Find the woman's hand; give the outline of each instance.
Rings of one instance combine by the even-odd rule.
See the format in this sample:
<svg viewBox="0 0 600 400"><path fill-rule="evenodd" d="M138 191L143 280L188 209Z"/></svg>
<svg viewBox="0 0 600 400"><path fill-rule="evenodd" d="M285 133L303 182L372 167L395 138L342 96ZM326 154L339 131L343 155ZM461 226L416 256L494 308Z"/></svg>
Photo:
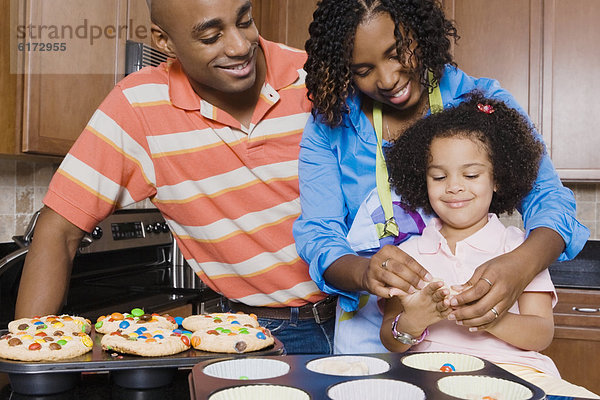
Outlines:
<svg viewBox="0 0 600 400"><path fill-rule="evenodd" d="M514 250L490 260L484 263L477 268L470 280L456 289L464 291L450 299L454 311L449 315L449 319L454 319L462 325L486 329L494 324L499 316L504 314L516 301L526 287L537 274L549 266L560 254L564 248L564 242L561 236L554 231L547 228L537 228L532 231L524 243Z"/></svg>
<svg viewBox="0 0 600 400"><path fill-rule="evenodd" d="M412 293L426 285L431 279L430 273L411 257L395 246L386 245L369 259L355 255L344 255L331 264L324 273L325 280L331 285L341 290L356 291L366 291L377 296L385 298L390 297L390 288L396 288L406 293Z"/></svg>
<svg viewBox="0 0 600 400"><path fill-rule="evenodd" d="M396 246L386 245L380 249L377 253L372 256L362 278L362 285L364 289L371 293L381 297L391 297L390 289L395 288L406 294L414 293L418 289L425 287L426 283L431 281L431 275L417 262L411 257Z"/></svg>

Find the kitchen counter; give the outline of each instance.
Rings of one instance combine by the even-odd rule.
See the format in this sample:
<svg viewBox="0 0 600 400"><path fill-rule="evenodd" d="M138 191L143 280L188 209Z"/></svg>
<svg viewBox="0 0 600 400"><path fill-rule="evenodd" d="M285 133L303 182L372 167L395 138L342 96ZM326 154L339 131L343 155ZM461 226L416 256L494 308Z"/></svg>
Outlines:
<svg viewBox="0 0 600 400"><path fill-rule="evenodd" d="M145 390L138 390L122 388L110 382L110 378L108 373L83 373L80 384L76 387L63 393L45 396L30 396L12 393L7 374L0 373L0 400L76 400L80 399L93 400L104 400L108 399L119 400L186 400L190 399L188 377L191 369L179 369L174 380L170 385L155 389Z"/></svg>
<svg viewBox="0 0 600 400"><path fill-rule="evenodd" d="M589 240L580 253L572 261L556 262L548 268L555 286L561 288L592 289L596 289L600 290L600 241L596 240Z"/></svg>

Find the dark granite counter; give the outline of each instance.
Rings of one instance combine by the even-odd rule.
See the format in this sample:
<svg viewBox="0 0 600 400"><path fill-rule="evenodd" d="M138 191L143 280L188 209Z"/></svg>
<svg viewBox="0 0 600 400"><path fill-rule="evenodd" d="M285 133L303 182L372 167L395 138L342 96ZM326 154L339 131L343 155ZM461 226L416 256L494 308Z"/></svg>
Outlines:
<svg viewBox="0 0 600 400"><path fill-rule="evenodd" d="M600 290L600 241L594 240L589 240L586 244L581 252L572 261L558 262L553 263L549 268L552 279L555 286L561 288L596 289Z"/></svg>

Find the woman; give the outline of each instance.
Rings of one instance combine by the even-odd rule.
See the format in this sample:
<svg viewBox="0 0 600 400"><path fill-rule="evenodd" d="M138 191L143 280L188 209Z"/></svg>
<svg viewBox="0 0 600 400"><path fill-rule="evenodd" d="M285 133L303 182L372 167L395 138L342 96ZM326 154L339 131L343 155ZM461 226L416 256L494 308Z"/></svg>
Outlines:
<svg viewBox="0 0 600 400"><path fill-rule="evenodd" d="M421 232L428 216L404 213L389 188L382 150L408 127L431 112L461 103L464 95L476 89L488 97L501 100L525 114L510 94L491 79L474 79L455 67L450 52L451 39L456 40L458 36L452 23L446 19L440 5L434 0L324 0L319 4L309 29L310 37L306 44L308 59L306 65L308 94L313 104L313 115L307 124L301 144L299 168L302 214L293 227L298 253L310 264L311 276L323 291L340 294L336 322L335 352L384 352L378 335L381 317L376 308L376 296L388 297L391 287L411 292L424 286L431 278L423 267L395 246L389 246ZM516 249L482 264L464 286L471 287L450 300L454 310L448 317L463 325L485 329L494 323L493 308L501 315L508 310L533 278L557 259L570 259L580 251L590 233L575 218L575 202L572 192L562 185L547 154L545 154L533 189L519 205L528 239ZM362 347L358 349L356 335L361 335Z"/></svg>

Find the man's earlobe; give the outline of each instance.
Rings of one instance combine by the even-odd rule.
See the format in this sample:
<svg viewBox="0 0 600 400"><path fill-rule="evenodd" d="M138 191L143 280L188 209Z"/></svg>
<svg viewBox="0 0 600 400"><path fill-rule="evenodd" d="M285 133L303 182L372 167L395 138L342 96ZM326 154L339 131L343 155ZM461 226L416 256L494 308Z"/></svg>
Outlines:
<svg viewBox="0 0 600 400"><path fill-rule="evenodd" d="M151 24L151 29L152 41L155 47L159 50L164 53L169 57L176 58L176 52L174 46L167 33L161 28L157 24Z"/></svg>

